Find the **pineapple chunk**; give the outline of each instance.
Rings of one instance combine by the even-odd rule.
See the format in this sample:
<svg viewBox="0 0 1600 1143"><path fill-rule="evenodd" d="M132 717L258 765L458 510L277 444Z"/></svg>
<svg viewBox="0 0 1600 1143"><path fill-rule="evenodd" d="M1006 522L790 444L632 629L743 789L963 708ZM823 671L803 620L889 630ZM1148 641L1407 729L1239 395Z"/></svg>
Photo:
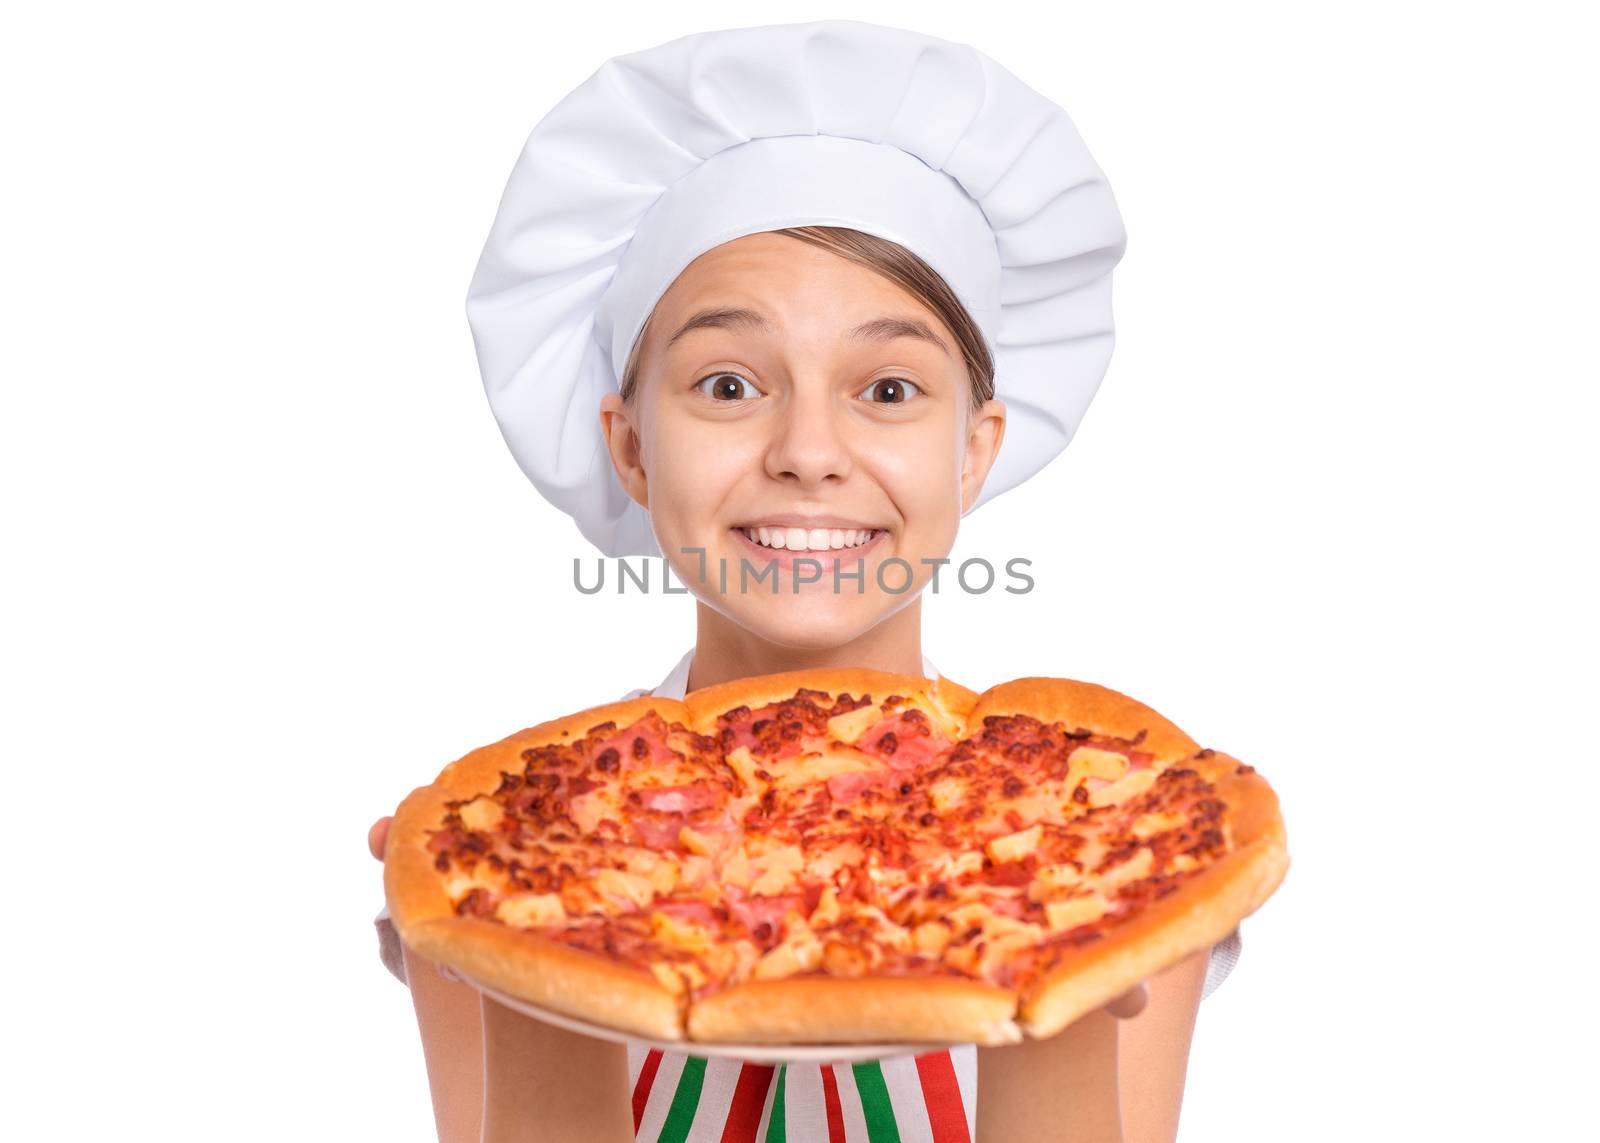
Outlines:
<svg viewBox="0 0 1600 1143"><path fill-rule="evenodd" d="M955 881L968 873L980 872L983 868L984 854L982 850L968 850L952 856L947 853L939 855L936 860L937 880Z"/></svg>
<svg viewBox="0 0 1600 1143"><path fill-rule="evenodd" d="M998 865L1019 860L1031 853L1038 843L1042 834L1042 825L1036 824L1020 831L990 840L985 847L991 859Z"/></svg>
<svg viewBox="0 0 1600 1143"><path fill-rule="evenodd" d="M835 888L830 884L825 884L818 899L818 903L809 920L809 925L813 928L823 927L837 921L840 916L840 909Z"/></svg>
<svg viewBox="0 0 1600 1143"><path fill-rule="evenodd" d="M652 903L655 897L655 887L648 878L615 869L600 869L595 876L595 884L600 893L641 909Z"/></svg>
<svg viewBox="0 0 1600 1143"><path fill-rule="evenodd" d="M1129 760L1124 754L1089 746L1080 746L1073 750L1068 759L1069 770L1068 781L1069 786L1075 785L1081 778L1092 777L1114 781L1123 777L1128 770Z"/></svg>
<svg viewBox="0 0 1600 1143"><path fill-rule="evenodd" d="M963 786L958 780L951 778L944 778L933 783L929 788L929 794L934 810L938 813L944 813L961 805L963 800Z"/></svg>
<svg viewBox="0 0 1600 1143"><path fill-rule="evenodd" d="M1156 768L1145 768L1130 772L1124 777L1101 789L1089 793L1089 802L1091 806L1101 806L1119 803L1147 790L1156 781L1157 773Z"/></svg>
<svg viewBox="0 0 1600 1143"><path fill-rule="evenodd" d="M748 789L758 794L764 794L770 784L756 773L759 767L749 747L740 745L726 754L725 759Z"/></svg>
<svg viewBox="0 0 1600 1143"><path fill-rule="evenodd" d="M719 881L744 888L748 887L751 879L754 874L748 856L742 846L733 851L723 864L718 875Z"/></svg>
<svg viewBox="0 0 1600 1143"><path fill-rule="evenodd" d="M1027 925L1002 932L986 942L977 961L977 967L980 974L987 976L996 971L1013 953L1034 947L1046 934L1039 926Z"/></svg>
<svg viewBox="0 0 1600 1143"><path fill-rule="evenodd" d="M1052 932L1057 932L1096 920L1110 910L1111 903L1097 892L1092 892L1086 896L1073 898L1065 901L1046 903L1045 910L1047 925Z"/></svg>
<svg viewBox="0 0 1600 1143"><path fill-rule="evenodd" d="M1130 832L1142 841L1163 832L1183 826L1186 822L1185 816L1177 812L1166 812L1142 817L1135 823Z"/></svg>
<svg viewBox="0 0 1600 1143"><path fill-rule="evenodd" d="M686 990L686 983L682 976L666 963L656 962L650 966L652 973L660 984L668 991L675 995L682 995Z"/></svg>
<svg viewBox="0 0 1600 1143"><path fill-rule="evenodd" d="M704 856L710 856L716 854L717 848L712 839L688 826L684 826L680 830L678 841L689 853Z"/></svg>
<svg viewBox="0 0 1600 1143"><path fill-rule="evenodd" d="M804 931L778 945L764 955L755 966L753 975L757 979L772 979L785 977L813 969L821 962L823 951L821 943L816 936L808 931Z"/></svg>
<svg viewBox="0 0 1600 1143"><path fill-rule="evenodd" d="M1052 895L1055 890L1075 887L1083 881L1083 873L1074 865L1069 863L1039 868L1028 888L1029 898L1036 901Z"/></svg>
<svg viewBox="0 0 1600 1143"><path fill-rule="evenodd" d="M880 761L863 752L844 747L832 747L823 752L808 752L777 776L773 784L781 789L790 789L819 783L840 774L860 772L884 768Z"/></svg>
<svg viewBox="0 0 1600 1143"><path fill-rule="evenodd" d="M698 925L680 921L668 914L657 911L651 914L653 933L656 938L692 953L703 954L714 948L708 933Z"/></svg>
<svg viewBox="0 0 1600 1143"><path fill-rule="evenodd" d="M854 711L839 715L828 720L827 726L828 732L834 739L847 744L855 744L863 733L886 717L878 704L870 704Z"/></svg>
<svg viewBox="0 0 1600 1143"><path fill-rule="evenodd" d="M563 925L568 918L559 895L554 893L540 894L527 893L505 898L498 903L495 915L501 922L518 927L547 927Z"/></svg>
<svg viewBox="0 0 1600 1143"><path fill-rule="evenodd" d="M578 830L585 835L594 833L600 822L609 816L604 791L597 791L573 797L569 804L568 813Z"/></svg>
<svg viewBox="0 0 1600 1143"><path fill-rule="evenodd" d="M914 944L919 951L934 956L941 954L951 940L951 927L941 920L932 920L917 926L913 933Z"/></svg>
<svg viewBox="0 0 1600 1143"><path fill-rule="evenodd" d="M644 876L648 879L656 894L663 896L669 895L677 888L679 867L674 863L669 861L661 861Z"/></svg>
<svg viewBox="0 0 1600 1143"><path fill-rule="evenodd" d="M773 896L783 892L795 882L795 874L804 866L804 860L798 845L788 845L762 856L758 859L764 871L750 886L750 890L754 895Z"/></svg>
<svg viewBox="0 0 1600 1143"><path fill-rule="evenodd" d="M486 796L481 796L461 806L458 812L465 828L475 831L487 831L495 829L505 817L503 807L491 798Z"/></svg>
<svg viewBox="0 0 1600 1143"><path fill-rule="evenodd" d="M813 874L822 879L830 879L840 867L860 863L865 855L856 842L844 842L814 855L810 867Z"/></svg>
<svg viewBox="0 0 1600 1143"><path fill-rule="evenodd" d="M1154 865L1154 855L1148 847L1141 849L1130 858L1115 866L1102 875L1102 884L1111 888L1116 888L1129 882L1141 879L1150 875Z"/></svg>

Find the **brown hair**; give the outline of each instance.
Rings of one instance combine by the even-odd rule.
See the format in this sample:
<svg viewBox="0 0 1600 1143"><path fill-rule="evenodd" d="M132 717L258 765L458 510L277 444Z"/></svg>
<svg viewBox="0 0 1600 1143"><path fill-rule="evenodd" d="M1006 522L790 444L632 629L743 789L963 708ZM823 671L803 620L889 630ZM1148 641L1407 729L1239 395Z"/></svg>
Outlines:
<svg viewBox="0 0 1600 1143"><path fill-rule="evenodd" d="M802 226L772 231L807 242L871 269L899 285L943 322L954 336L971 380L972 408L977 409L994 396L994 362L980 329L944 279L919 256L896 242L849 228L826 226ZM648 320L634 343L620 384L624 401L631 401L638 386L641 350L649 324Z"/></svg>

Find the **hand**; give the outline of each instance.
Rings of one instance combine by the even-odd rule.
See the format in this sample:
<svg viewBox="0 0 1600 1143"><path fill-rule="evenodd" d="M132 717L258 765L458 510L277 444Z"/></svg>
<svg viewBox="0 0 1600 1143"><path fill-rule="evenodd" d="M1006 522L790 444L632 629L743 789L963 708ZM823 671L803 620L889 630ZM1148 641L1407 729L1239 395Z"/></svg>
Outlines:
<svg viewBox="0 0 1600 1143"><path fill-rule="evenodd" d="M1104 1011L1119 1019L1129 1018L1137 1015L1144 1010L1148 999L1148 994L1145 984L1141 982L1132 989L1109 1002L1104 1007Z"/></svg>
<svg viewBox="0 0 1600 1143"><path fill-rule="evenodd" d="M382 862L384 850L392 816L384 816L377 820L369 830L368 839L369 849L373 857Z"/></svg>

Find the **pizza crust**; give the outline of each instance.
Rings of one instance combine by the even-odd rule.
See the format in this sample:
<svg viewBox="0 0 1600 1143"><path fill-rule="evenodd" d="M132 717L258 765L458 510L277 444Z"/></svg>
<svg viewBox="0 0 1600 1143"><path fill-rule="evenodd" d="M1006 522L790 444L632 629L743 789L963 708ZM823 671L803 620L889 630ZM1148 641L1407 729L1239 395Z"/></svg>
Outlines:
<svg viewBox="0 0 1600 1143"><path fill-rule="evenodd" d="M969 714L969 732L981 729L984 716L1024 712L1047 723L1060 721L1070 729L1082 728L1109 736L1132 739L1144 732L1140 747L1164 763L1192 755L1200 749L1199 744L1158 712L1119 692L1096 684L1045 677L1024 677L992 687L980 697Z"/></svg>
<svg viewBox="0 0 1600 1143"><path fill-rule="evenodd" d="M862 668L823 668L805 671L786 672L720 684L690 692L684 700L689 714L684 723L703 733L708 733L722 712L739 705L755 708L792 698L799 687L807 687L838 695L846 693L858 697L869 693L878 704L892 694L903 696L935 717L953 737L964 732L971 709L978 700L977 694L944 677L934 680Z"/></svg>
<svg viewBox="0 0 1600 1143"><path fill-rule="evenodd" d="M981 982L953 977L803 977L743 983L690 1004L687 1035L693 1041L773 1044L798 1043L842 1043L881 1040L940 1043L967 1042L989 1046L1020 1042L1023 1033L1014 1020L1018 1001L1015 992Z"/></svg>
<svg viewBox="0 0 1600 1143"><path fill-rule="evenodd" d="M413 924L404 938L423 957L448 964L486 985L552 1010L652 1039L674 1041L683 1038L683 1005L681 999L664 988L652 975L549 939L537 933L471 917L452 917Z"/></svg>

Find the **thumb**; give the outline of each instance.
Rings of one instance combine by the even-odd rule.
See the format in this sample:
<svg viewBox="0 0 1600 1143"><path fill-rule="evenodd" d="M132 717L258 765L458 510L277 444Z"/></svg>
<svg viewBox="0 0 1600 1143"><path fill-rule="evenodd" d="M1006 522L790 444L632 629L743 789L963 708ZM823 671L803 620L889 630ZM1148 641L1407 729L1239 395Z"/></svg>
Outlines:
<svg viewBox="0 0 1600 1143"><path fill-rule="evenodd" d="M373 857L379 860L383 860L384 850L392 816L385 816L376 821L369 830L368 839L369 849Z"/></svg>
<svg viewBox="0 0 1600 1143"><path fill-rule="evenodd" d="M1103 1006L1112 1015L1120 1019L1138 1015L1146 1006L1148 995L1145 985L1141 983Z"/></svg>

